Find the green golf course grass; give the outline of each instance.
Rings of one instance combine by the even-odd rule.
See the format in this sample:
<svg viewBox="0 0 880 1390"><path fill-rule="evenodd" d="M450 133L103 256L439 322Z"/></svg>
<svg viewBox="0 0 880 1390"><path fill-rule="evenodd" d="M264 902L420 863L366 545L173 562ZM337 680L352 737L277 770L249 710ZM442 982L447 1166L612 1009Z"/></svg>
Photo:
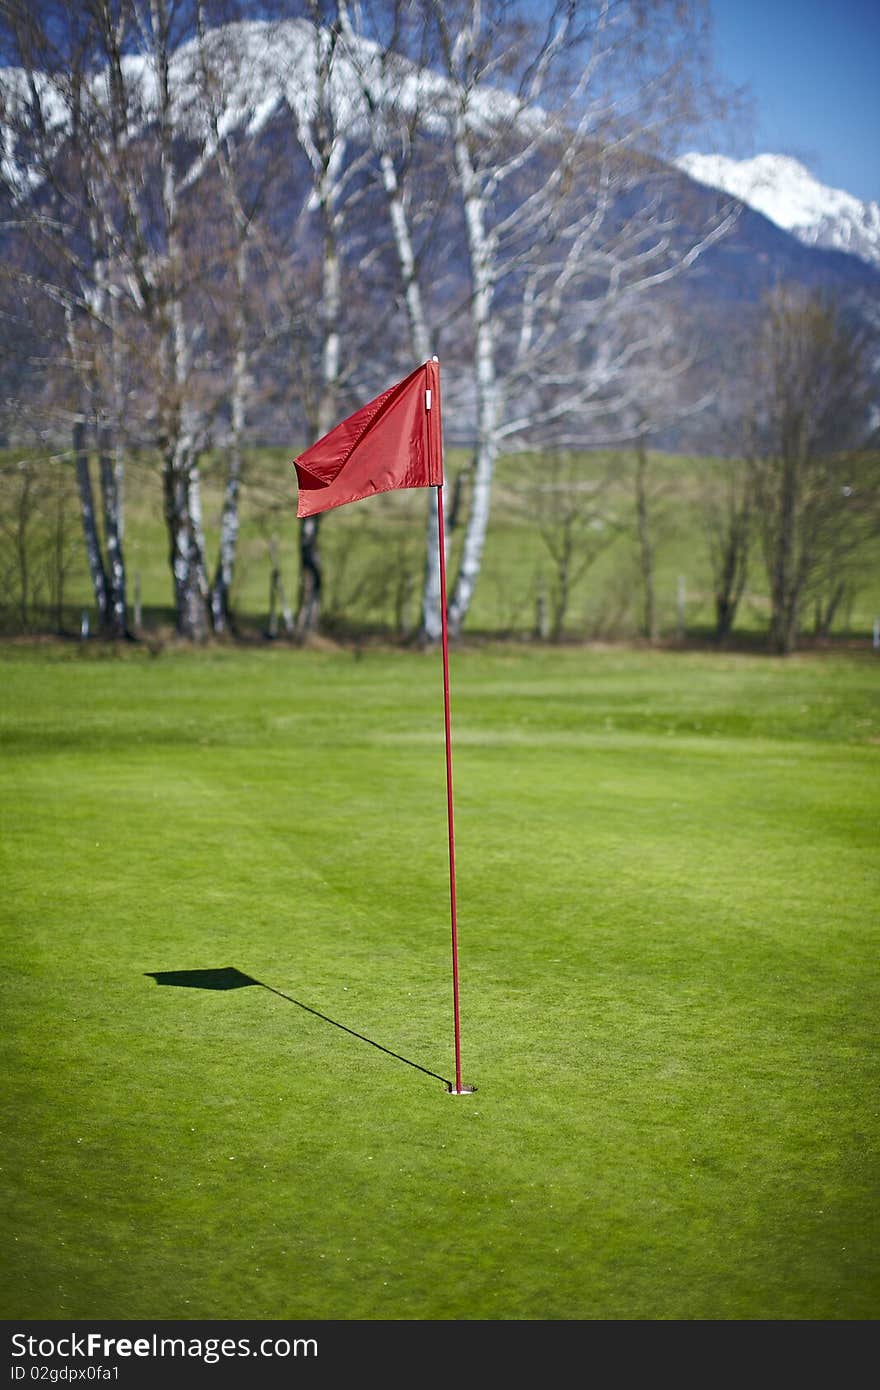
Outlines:
<svg viewBox="0 0 880 1390"><path fill-rule="evenodd" d="M447 1093L454 1070L442 688L439 653L219 648L196 652L12 643L0 648L2 762L2 1316L8 1319L872 1319L880 1316L878 889L880 885L880 664L872 651L790 657L606 649L463 648L451 654L463 1076L473 1095ZM158 982L157 973L238 971L255 983L224 989L228 974Z"/></svg>

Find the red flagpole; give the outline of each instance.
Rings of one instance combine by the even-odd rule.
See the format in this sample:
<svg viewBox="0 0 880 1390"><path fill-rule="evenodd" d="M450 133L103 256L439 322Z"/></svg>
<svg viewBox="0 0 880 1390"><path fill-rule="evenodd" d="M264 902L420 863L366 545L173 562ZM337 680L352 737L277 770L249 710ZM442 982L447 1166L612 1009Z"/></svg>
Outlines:
<svg viewBox="0 0 880 1390"><path fill-rule="evenodd" d="M452 1094L470 1093L475 1089L462 1083L460 1028L456 890L450 704L445 539L444 532L442 434L440 440L440 483L437 487L438 530L444 698L446 769L450 892L455 1057L455 1085L448 1088ZM439 373L439 361L436 356L432 359L437 363ZM430 409L429 399L425 404Z"/></svg>
<svg viewBox="0 0 880 1390"><path fill-rule="evenodd" d="M463 1093L461 1066L457 926L452 769L447 606L443 497L442 484L437 488L440 577L445 728L449 859L454 1016L455 1056L455 1093Z"/></svg>

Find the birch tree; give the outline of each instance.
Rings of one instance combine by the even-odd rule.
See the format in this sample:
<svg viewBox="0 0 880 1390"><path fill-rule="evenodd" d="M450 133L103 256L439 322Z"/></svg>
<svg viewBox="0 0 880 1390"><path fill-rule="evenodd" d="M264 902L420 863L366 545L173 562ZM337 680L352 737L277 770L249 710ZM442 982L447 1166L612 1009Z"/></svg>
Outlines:
<svg viewBox="0 0 880 1390"><path fill-rule="evenodd" d="M477 583L489 518L493 475L499 450L545 443L580 446L609 437L609 422L627 401L633 360L651 344L622 330L633 320L624 310L689 268L732 223L723 213L682 242L674 237L675 217L665 206L656 155L672 130L695 116L703 75L698 6L561 3L548 7L543 25L528 20L518 5L464 0L452 6L431 1L439 42L440 64L447 86L445 108L450 175L461 199L470 282L469 309L476 415L471 509L449 610L450 631L461 631Z"/></svg>
<svg viewBox="0 0 880 1390"><path fill-rule="evenodd" d="M245 207L237 175L237 153L230 131L221 132L228 93L219 81L219 62L209 63L205 7L200 0L152 0L119 5L115 18L105 0L97 0L104 29L107 99L112 121L114 164L120 187L118 231L136 337L142 348L155 351L156 378L145 402L146 414L161 460L165 516L178 634L202 641L212 624L218 632L227 627L236 543L246 396L249 383L245 340L249 242L255 209ZM202 503L200 455L208 439L215 403L200 371L199 353L209 335L204 313L195 313L193 301L201 280L215 275L216 239L207 233L212 205L233 234L231 441L214 584L209 583ZM222 32L211 53L215 61L224 47Z"/></svg>
<svg viewBox="0 0 880 1390"><path fill-rule="evenodd" d="M337 0L337 18L349 61L357 77L367 117L371 148L386 201L414 360L426 361L435 346L429 320L429 311L421 278L419 249L408 180L414 147L425 126L430 84L424 81L432 34L430 26L418 25L419 37L414 50L406 44L409 23L419 8L402 0L383 7L381 17L370 7L370 29L374 39L367 39L363 5ZM422 636L437 636L441 631L438 498L433 488L428 495L427 545L420 626ZM400 87L406 85L407 105L400 98ZM451 527L445 529L447 557ZM444 471L444 506L448 494Z"/></svg>
<svg viewBox="0 0 880 1390"><path fill-rule="evenodd" d="M69 238L91 273L88 292L65 302L68 342L73 363L85 361L79 299L85 299L92 323L110 323L106 401L111 403L97 423L100 474L107 499L120 479L121 349L125 341L129 382L125 416L131 416L139 373L142 385L143 428L150 433L160 455L177 629L182 636L199 639L207 632L207 591L198 454L205 437L194 394L193 345L198 328L187 320L185 299L198 263L197 249L187 236L182 199L191 163L199 164L199 128L187 106L194 96L174 52L197 20L198 4L153 0L89 0L75 17L65 5L55 30L69 45L64 54L47 53L43 76L32 73L31 90L47 85L62 98L54 103L52 132L38 119L34 123L45 164L28 177L49 188L72 163L79 176L59 225L78 234ZM84 430L79 420L73 453L84 462ZM41 202L32 185L31 205Z"/></svg>
<svg viewBox="0 0 880 1390"><path fill-rule="evenodd" d="M361 192L359 178L364 158L351 150L352 95L341 72L339 27L325 22L336 9L317 0L307 0L294 11L301 17L277 26L272 71L266 79L279 85L296 141L304 159L306 186L290 185L292 204L300 209L293 225L307 240L312 226L316 229L319 247L309 325L315 363L300 360L299 395L304 409L309 444L324 434L338 421L340 395L355 357L345 349L344 331L351 310L346 298L344 239ZM299 522L300 591L296 623L297 635L303 640L316 630L320 619L323 575L319 543L321 514Z"/></svg>
<svg viewBox="0 0 880 1390"><path fill-rule="evenodd" d="M338 123L332 95L333 70L337 52L338 33L321 27L319 5L309 5L314 27L311 43L313 94L310 109L297 105L294 110L297 139L307 158L313 181L313 207L320 224L321 246L321 276L318 321L320 328L320 372L312 433L315 440L330 430L336 421L340 371L342 328L342 298L341 243L344 215L343 191L345 176L346 138ZM297 632L301 638L316 630L320 613L322 575L319 548L320 514L300 520L301 589L296 622Z"/></svg>
<svg viewBox="0 0 880 1390"><path fill-rule="evenodd" d="M32 241L31 270L26 272L21 262L7 263L6 272L18 277L22 290L40 292L62 310L69 368L75 387L71 440L86 555L101 632L112 637L127 636L125 563L123 558L122 459L120 444L121 399L119 321L112 246L103 209L112 194L100 146L105 133L90 81L98 37L90 15L64 17L60 29L66 43L62 51L53 36L52 6L37 13L12 5L4 17L5 36L21 66L3 71L0 92L7 153L2 175L15 210L15 226ZM100 508L96 501L90 465L90 449L97 449Z"/></svg>
<svg viewBox="0 0 880 1390"><path fill-rule="evenodd" d="M181 93L175 90L172 72L172 55L179 36L180 9L168 0L149 0L148 11L135 8L138 35L155 91L153 112L159 187L157 204L158 234L154 242L155 324L158 340L159 397L157 415L157 441L161 457L165 512L178 634L199 642L208 633L208 590L202 508L199 454L202 442L197 414L190 393L193 345L184 305L184 288L188 271L181 221L181 178L176 141L180 133Z"/></svg>
<svg viewBox="0 0 880 1390"><path fill-rule="evenodd" d="M240 526L240 498L244 465L244 443L255 380L251 359L254 336L249 322L255 305L253 274L254 259L267 253L259 216L279 171L276 163L255 158L255 146L261 132L260 123L246 119L239 128L228 118L243 87L262 93L261 70L266 53L259 41L246 50L235 28L207 29L204 9L200 4L197 17L201 117L204 123L204 163L190 171L191 186L214 170L219 188L219 204L225 210L231 284L230 301L221 318L226 331L222 360L229 363L229 372L223 374L221 392L228 400L229 423L226 473L220 522L217 559L210 588L210 616L214 633L225 633L231 622L231 593L235 570Z"/></svg>
<svg viewBox="0 0 880 1390"><path fill-rule="evenodd" d="M115 186L106 219L125 293L132 344L141 363L145 355L154 369L152 382L143 380L144 428L151 434L159 453L177 632L187 639L202 641L209 631L209 587L202 504L200 455L207 441L211 402L199 379L198 348L207 330L188 305L212 251L207 238L193 235L195 190L210 195L213 187L204 175L220 158L225 213L232 208L232 178L217 139L217 114L205 82L200 82L199 36L204 34L204 7L200 0L126 0L113 7L105 0L92 0L105 64L93 87L105 109L107 133L101 147ZM228 590L222 590L224 534L222 526L218 607L225 618ZM237 504L238 479L233 475L229 501ZM243 357L237 355L235 370L243 374Z"/></svg>

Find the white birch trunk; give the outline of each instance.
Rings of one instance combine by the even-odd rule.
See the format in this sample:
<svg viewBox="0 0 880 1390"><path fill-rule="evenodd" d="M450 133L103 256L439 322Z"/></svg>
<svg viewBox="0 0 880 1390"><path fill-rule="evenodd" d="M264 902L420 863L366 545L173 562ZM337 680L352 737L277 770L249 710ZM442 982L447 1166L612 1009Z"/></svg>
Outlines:
<svg viewBox="0 0 880 1390"><path fill-rule="evenodd" d="M318 438L328 432L336 422L336 408L339 378L341 346L340 319L342 298L341 285L341 270L333 219L332 204L328 202L325 216L327 229L325 237L322 279L322 315L325 327L321 363L321 390L317 416Z"/></svg>
<svg viewBox="0 0 880 1390"><path fill-rule="evenodd" d="M110 333L109 344L111 359L111 405L113 425L114 477L114 488L116 504L116 522L120 545L124 545L125 527L125 470L121 435L123 406L123 390L120 366L119 339L119 309L117 298L113 294L110 301Z"/></svg>
<svg viewBox="0 0 880 1390"><path fill-rule="evenodd" d="M416 264L406 207L393 161L386 149L380 156L380 166L401 274L414 354L419 361L427 360L432 353L426 313L416 270ZM439 555L439 512L436 489L430 488L428 498L425 563L420 630L422 641L437 642L442 634L441 585ZM448 494L444 473L443 503L445 512ZM445 532L445 551L448 560L448 532Z"/></svg>
<svg viewBox="0 0 880 1390"><path fill-rule="evenodd" d="M320 28L315 29L315 58L318 93L316 117L310 122L300 116L297 120L297 137L312 167L315 206L319 212L322 229L322 267L321 300L319 310L322 334L319 392L316 416L316 439L328 432L336 422L341 357L342 273L339 242L345 213L340 205L346 144L336 125L330 88L336 38ZM321 514L302 519L299 532L300 566L300 591L296 627L297 636L302 639L316 631L319 623L322 591L322 573L318 540Z"/></svg>
<svg viewBox="0 0 880 1390"><path fill-rule="evenodd" d="M108 331L110 394L109 411L102 403L97 361L91 363L91 384L97 435L99 476L104 522L104 542L106 553L107 610L105 622L110 635L117 638L127 636L126 581L121 522L121 496L118 485L122 464L117 438L120 415L113 405L118 398L118 366L116 360L115 322L107 263L101 254L100 237L96 216L89 216L90 239L94 266L90 298L95 328L102 324ZM87 185L90 208L98 207L96 190L88 178Z"/></svg>
<svg viewBox="0 0 880 1390"><path fill-rule="evenodd" d="M492 282L493 254L492 239L486 228L486 206L480 191L464 130L459 128L455 143L455 162L464 201L466 231L473 283L471 312L475 349L475 372L477 419L477 437L472 499L458 571L449 605L448 620L450 635L459 635L469 609L480 568L489 519L492 481L498 452L499 392L496 371L496 330L492 315L493 286Z"/></svg>
<svg viewBox="0 0 880 1390"><path fill-rule="evenodd" d="M386 149L380 154L380 167L401 275L414 355L421 362L431 357L431 343L421 288L417 275L416 262L406 207L393 160ZM425 562L420 629L421 640L429 642L439 641L442 633L441 585L439 555L439 512L436 489L430 488L428 497ZM444 471L443 503L445 512L448 495ZM445 533L445 552L448 561L449 534Z"/></svg>
<svg viewBox="0 0 880 1390"><path fill-rule="evenodd" d="M387 120L382 115L370 120L371 138L386 199L401 279L413 353L416 360L425 362L432 354L433 349L417 266L406 200L394 159L389 149ZM420 636L423 641L437 642L442 634L441 593L439 554L439 517L437 493L432 487L428 493L425 563L421 609ZM387 102L387 90L375 81L369 66L360 64L359 73L364 96L371 113L380 113ZM354 32L345 0L337 0L337 11L342 33L351 46L352 61L357 62L358 40ZM444 477L443 499L445 512L448 493ZM448 561L449 533L446 529L446 557Z"/></svg>
<svg viewBox="0 0 880 1390"><path fill-rule="evenodd" d="M164 275L168 320L163 337L161 356L166 397L164 404L165 485L166 519L168 524L178 633L192 640L202 640L207 634L207 583L198 462L192 414L188 401L189 351L180 280L182 257L178 224L177 190L173 144L172 99L169 81L170 54L167 45L167 16L165 0L151 0L150 7L155 48L154 57L158 86L159 146L162 208L166 241Z"/></svg>

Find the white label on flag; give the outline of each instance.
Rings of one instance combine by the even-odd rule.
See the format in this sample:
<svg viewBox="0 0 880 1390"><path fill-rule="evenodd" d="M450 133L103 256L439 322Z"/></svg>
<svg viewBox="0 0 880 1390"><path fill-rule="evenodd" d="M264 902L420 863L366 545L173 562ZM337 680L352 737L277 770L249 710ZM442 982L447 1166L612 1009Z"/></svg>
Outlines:
<svg viewBox="0 0 880 1390"><path fill-rule="evenodd" d="M426 410L429 411L431 410L432 400L432 392L430 389L426 389L425 394L425 400Z"/></svg>

